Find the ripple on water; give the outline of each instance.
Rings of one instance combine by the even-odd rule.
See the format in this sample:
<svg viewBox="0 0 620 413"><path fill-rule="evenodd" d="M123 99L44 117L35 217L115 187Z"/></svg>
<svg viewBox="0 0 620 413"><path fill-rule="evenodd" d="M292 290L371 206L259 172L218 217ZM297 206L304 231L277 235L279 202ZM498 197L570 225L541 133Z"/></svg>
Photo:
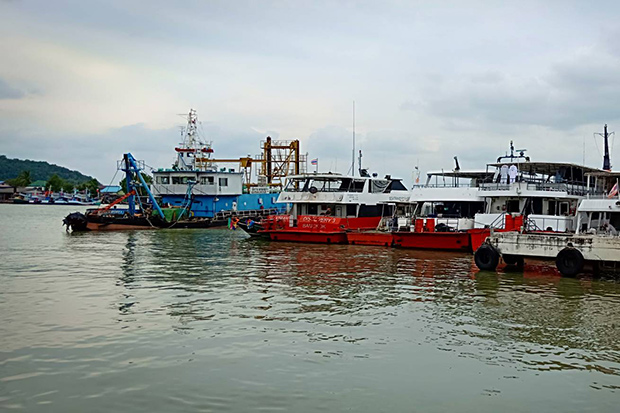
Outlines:
<svg viewBox="0 0 620 413"><path fill-rule="evenodd" d="M57 218L65 212L39 210L49 222L41 227L35 240L23 233L1 240L9 271L1 274L0 309L0 407L33 411L100 410L151 411L184 411L188 409L215 411L350 409L363 411L408 410L413 402L422 410L462 409L495 411L505 403L533 408L587 409L582 400L595 400L600 411L612 408L620 382L620 286L616 281L585 278L565 279L544 271L493 274L475 271L470 255L353 246L288 244L247 241L240 233L222 230L198 231L156 231L68 235L58 229ZM9 225L3 213L0 224Z"/></svg>

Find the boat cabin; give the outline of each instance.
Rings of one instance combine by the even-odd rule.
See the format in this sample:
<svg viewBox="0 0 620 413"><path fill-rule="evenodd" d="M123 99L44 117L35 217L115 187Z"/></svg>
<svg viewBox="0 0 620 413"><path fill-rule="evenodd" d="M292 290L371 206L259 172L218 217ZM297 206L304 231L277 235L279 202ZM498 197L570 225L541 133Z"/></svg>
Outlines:
<svg viewBox="0 0 620 413"><path fill-rule="evenodd" d="M156 196L162 196L176 194L186 194L191 186L191 193L197 195L237 195L243 193L243 173L224 169L217 171L203 171L199 170L187 171L183 171L171 169L159 169L153 172L153 183L150 188Z"/></svg>
<svg viewBox="0 0 620 413"><path fill-rule="evenodd" d="M408 201L409 192L400 179L392 178L388 175L383 178L371 177L354 177L331 173L327 174L307 174L288 177L286 185L278 198L278 203L286 203L290 205L289 214L295 216L301 215L322 216L330 216L342 218L363 217L392 216L394 206L387 203L402 202Z"/></svg>
<svg viewBox="0 0 620 413"><path fill-rule="evenodd" d="M576 164L552 162L533 162L520 158L489 164L486 169L494 171L491 181L480 184L481 195L485 200L485 212L476 215L476 227L497 226L504 214L519 214L527 216L536 229L562 232L574 230L574 217L579 201L594 191L588 185L587 174L601 170Z"/></svg>

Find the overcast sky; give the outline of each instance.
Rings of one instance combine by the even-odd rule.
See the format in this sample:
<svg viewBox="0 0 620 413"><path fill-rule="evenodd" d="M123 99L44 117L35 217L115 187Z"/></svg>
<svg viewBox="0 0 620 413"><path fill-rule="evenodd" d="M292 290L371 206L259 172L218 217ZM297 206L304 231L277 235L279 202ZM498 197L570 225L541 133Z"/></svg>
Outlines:
<svg viewBox="0 0 620 413"><path fill-rule="evenodd" d="M458 155L462 169L480 169L507 150L511 139L518 148L527 148L533 160L583 162L585 140L586 164L601 167L602 140L596 143L592 133L602 131L604 122L620 133L620 2L614 1L316 1L262 1L0 0L0 153L13 157L45 160L92 175L107 184L114 174L117 160L126 150L153 166L170 166L183 113L195 108L217 156L235 157L259 154L259 141L269 134L280 139L299 139L310 158L319 158L320 169L347 172L351 161L352 104L355 100L358 147L364 151L364 166L381 174L389 173L410 182L416 164L422 171L453 168L453 156ZM612 164L620 154L614 146Z"/></svg>

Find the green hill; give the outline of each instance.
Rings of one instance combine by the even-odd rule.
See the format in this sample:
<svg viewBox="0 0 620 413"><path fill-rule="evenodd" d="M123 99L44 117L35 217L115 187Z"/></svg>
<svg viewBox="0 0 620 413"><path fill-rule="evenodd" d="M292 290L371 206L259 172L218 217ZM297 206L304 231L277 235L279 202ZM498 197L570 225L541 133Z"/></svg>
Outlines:
<svg viewBox="0 0 620 413"><path fill-rule="evenodd" d="M76 184L82 183L94 179L77 171L73 170L43 161L24 160L14 159L9 159L4 155L0 155L0 181L16 178L22 171L30 171L32 181L42 180L47 182L51 176L55 174L64 180Z"/></svg>

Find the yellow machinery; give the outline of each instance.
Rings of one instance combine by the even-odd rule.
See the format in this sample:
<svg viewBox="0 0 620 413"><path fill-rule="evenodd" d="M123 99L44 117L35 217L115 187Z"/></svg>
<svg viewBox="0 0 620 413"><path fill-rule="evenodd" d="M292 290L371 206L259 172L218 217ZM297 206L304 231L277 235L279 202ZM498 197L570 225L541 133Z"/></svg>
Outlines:
<svg viewBox="0 0 620 413"><path fill-rule="evenodd" d="M196 161L200 161L203 168L209 168L221 163L237 163L239 167L239 171L244 173L244 185L249 192L250 188L259 186L266 187L282 187L286 176L296 174L305 173L306 169L307 155L300 155L300 144L299 140L287 141L274 141L268 136L261 144L262 154L254 158L248 157L243 157L236 159L220 159L207 157L197 158ZM259 164L258 177L258 183L251 183L252 173L252 167L254 163Z"/></svg>

